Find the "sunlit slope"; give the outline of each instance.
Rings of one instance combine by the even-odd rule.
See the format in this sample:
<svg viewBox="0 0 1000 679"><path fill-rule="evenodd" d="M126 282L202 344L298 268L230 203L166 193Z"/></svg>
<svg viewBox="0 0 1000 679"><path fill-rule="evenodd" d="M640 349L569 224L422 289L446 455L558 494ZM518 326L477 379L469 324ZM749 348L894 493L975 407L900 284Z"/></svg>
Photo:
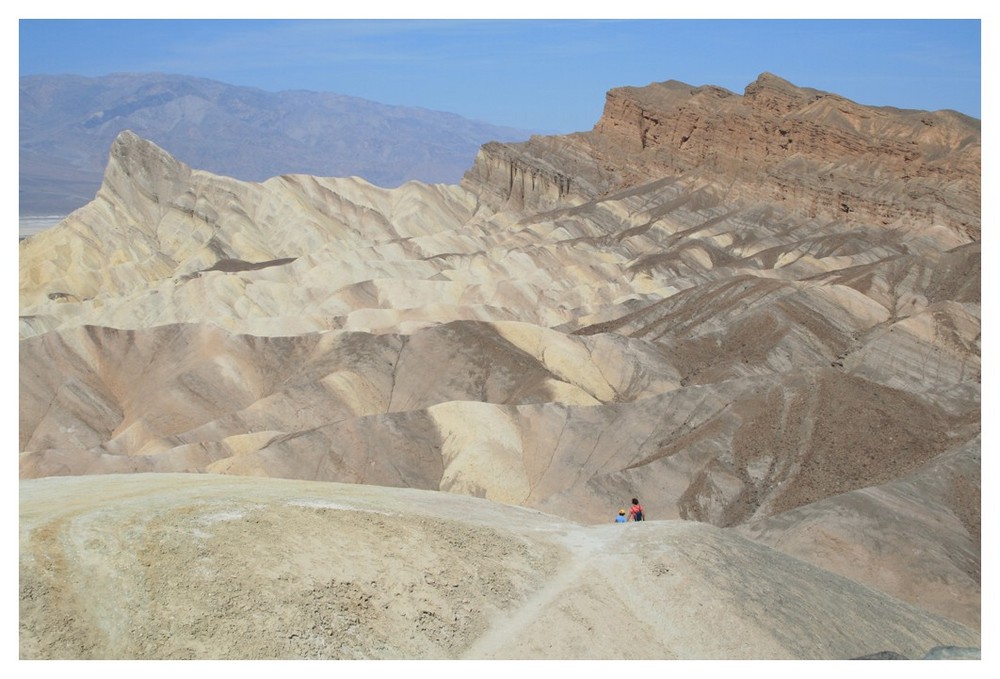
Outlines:
<svg viewBox="0 0 1000 679"><path fill-rule="evenodd" d="M649 522L644 525L585 526L545 514L462 496L368 486L215 476L162 474L38 479L20 484L20 658L170 659L371 658L686 659L847 659L887 650L917 659L936 646L978 647L979 633L772 549L705 524L689 522ZM635 629L631 643L622 643L622 629Z"/></svg>

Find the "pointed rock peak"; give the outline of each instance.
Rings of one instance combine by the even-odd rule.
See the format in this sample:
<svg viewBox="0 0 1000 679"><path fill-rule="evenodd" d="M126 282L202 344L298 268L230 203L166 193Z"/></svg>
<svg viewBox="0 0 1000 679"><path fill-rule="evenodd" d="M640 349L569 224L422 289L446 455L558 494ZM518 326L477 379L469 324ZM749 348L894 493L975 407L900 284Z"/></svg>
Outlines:
<svg viewBox="0 0 1000 679"><path fill-rule="evenodd" d="M111 145L111 163L120 165L143 174L153 173L159 175L166 173L189 172L190 168L152 142L138 135L129 129L119 133Z"/></svg>
<svg viewBox="0 0 1000 679"><path fill-rule="evenodd" d="M190 168L176 159L154 143L126 130L118 134L111 147L109 161L104 178L104 185L113 187L119 192L126 191L126 184L131 184L150 194L158 196L164 195L166 187L186 178L191 172Z"/></svg>
<svg viewBox="0 0 1000 679"><path fill-rule="evenodd" d="M118 134L114 142L114 145L138 143L144 141L141 137L130 130L126 129Z"/></svg>
<svg viewBox="0 0 1000 679"><path fill-rule="evenodd" d="M147 158L160 156L168 159L173 162L178 162L167 152L152 142L139 136L130 130L125 130L118 134L113 143L111 149L111 158L120 160L137 157L143 157Z"/></svg>

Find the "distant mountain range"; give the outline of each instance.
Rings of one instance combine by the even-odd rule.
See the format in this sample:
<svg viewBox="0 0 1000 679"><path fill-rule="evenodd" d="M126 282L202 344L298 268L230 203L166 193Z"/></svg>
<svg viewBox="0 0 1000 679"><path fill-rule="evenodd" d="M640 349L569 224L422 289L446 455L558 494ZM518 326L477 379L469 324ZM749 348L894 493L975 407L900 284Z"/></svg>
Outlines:
<svg viewBox="0 0 1000 679"><path fill-rule="evenodd" d="M188 165L243 180L260 181L277 175L297 173L336 177L359 176L381 187L395 187L413 178L428 183L457 183L473 162L480 146L491 141L520 141L528 138L532 132L469 120L450 113L382 104L341 94L301 91L270 92L187 76L139 72L92 78L70 75L41 75L20 77L19 121L20 137L20 215L67 214L92 200L100 184L111 144L120 131L130 130L158 144Z"/></svg>

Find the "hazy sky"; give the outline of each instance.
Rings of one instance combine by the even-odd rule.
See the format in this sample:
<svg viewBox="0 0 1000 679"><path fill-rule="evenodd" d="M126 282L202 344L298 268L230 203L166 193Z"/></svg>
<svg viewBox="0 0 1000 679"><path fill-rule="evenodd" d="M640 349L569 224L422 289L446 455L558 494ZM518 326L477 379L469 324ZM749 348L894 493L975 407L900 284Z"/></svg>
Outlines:
<svg viewBox="0 0 1000 679"><path fill-rule="evenodd" d="M19 73L98 76L116 72L161 72L191 75L272 91L300 89L341 93L384 103L447 111L485 122L547 132L589 130L599 118L607 89L674 79L693 85L714 84L739 93L762 72L772 72L798 85L837 93L864 104L926 109L951 108L981 118L981 41L979 20L689 20L82 20L20 19L19 24Z"/></svg>

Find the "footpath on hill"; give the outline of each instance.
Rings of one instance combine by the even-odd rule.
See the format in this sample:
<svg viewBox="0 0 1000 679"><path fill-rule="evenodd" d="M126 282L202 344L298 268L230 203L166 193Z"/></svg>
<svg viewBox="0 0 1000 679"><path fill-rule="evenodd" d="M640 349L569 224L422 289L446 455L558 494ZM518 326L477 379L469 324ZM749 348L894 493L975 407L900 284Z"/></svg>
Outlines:
<svg viewBox="0 0 1000 679"><path fill-rule="evenodd" d="M583 526L534 511L452 494L391 488L213 475L152 474L49 478L20 482L20 658L234 659L297 658L524 658L543 659L846 658L887 651L918 658L934 645L979 646L979 634L712 526L682 521L655 521L642 524Z"/></svg>

